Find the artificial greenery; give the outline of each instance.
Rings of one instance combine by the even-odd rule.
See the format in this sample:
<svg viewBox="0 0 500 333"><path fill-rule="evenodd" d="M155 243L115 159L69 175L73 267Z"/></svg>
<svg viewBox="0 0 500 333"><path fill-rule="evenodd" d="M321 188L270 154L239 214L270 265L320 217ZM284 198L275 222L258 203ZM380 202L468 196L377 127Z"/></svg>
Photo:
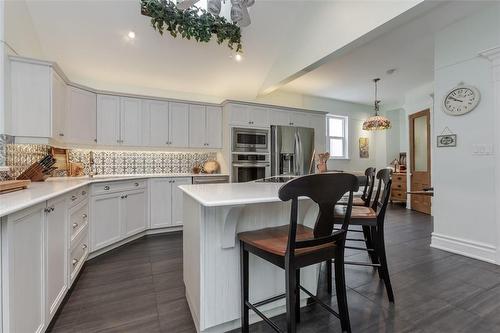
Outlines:
<svg viewBox="0 0 500 333"><path fill-rule="evenodd" d="M141 14L151 17L151 23L154 29L158 31L162 36L166 29L170 34L174 38L178 36L188 39L192 38L199 42L210 42L212 35L216 35L218 45L227 40L228 46L231 50L242 51L240 27L233 23L229 22L223 17L213 15L202 9L196 7L192 7L185 10L179 10L173 0L141 0Z"/></svg>

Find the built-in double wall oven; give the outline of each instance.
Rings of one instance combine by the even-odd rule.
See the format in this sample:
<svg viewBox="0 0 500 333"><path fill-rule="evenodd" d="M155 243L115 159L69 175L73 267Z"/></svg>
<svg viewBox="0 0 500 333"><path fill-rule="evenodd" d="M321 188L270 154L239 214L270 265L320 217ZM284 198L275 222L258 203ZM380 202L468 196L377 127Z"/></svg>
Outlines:
<svg viewBox="0 0 500 333"><path fill-rule="evenodd" d="M271 172L269 154L269 131L264 129L232 128L232 182L247 182L265 178L270 176Z"/></svg>

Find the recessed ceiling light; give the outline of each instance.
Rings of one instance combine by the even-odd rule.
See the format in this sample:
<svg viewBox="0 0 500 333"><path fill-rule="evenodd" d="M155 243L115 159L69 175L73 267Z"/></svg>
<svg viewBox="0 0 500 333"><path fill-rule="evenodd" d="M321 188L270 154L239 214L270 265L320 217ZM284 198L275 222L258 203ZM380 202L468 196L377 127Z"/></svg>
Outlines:
<svg viewBox="0 0 500 333"><path fill-rule="evenodd" d="M238 52L235 56L235 60L238 62L242 61L243 59L242 55L239 53Z"/></svg>
<svg viewBox="0 0 500 333"><path fill-rule="evenodd" d="M386 74L390 75L394 74L397 70L396 68L390 68L392 69L388 69L386 72Z"/></svg>
<svg viewBox="0 0 500 333"><path fill-rule="evenodd" d="M128 33L128 37L131 39L135 39L136 36L134 31L129 31Z"/></svg>

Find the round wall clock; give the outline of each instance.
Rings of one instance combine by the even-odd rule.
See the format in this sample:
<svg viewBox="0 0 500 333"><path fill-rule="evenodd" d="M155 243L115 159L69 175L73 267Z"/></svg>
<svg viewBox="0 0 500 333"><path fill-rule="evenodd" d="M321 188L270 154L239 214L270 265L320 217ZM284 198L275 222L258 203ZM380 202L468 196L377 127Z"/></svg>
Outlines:
<svg viewBox="0 0 500 333"><path fill-rule="evenodd" d="M450 90L446 95L443 101L443 108L444 112L450 115L456 116L463 115L471 111L476 108L479 103L480 99L480 95L479 90L472 86L460 85Z"/></svg>

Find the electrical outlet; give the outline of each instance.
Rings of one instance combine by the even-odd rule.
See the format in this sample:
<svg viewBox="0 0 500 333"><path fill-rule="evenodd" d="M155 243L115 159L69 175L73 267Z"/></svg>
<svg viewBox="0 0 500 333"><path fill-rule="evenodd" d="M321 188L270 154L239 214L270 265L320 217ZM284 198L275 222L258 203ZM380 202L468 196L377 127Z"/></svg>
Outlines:
<svg viewBox="0 0 500 333"><path fill-rule="evenodd" d="M494 154L493 145L491 144L473 144L472 147L472 151L473 155L483 156L492 155Z"/></svg>

